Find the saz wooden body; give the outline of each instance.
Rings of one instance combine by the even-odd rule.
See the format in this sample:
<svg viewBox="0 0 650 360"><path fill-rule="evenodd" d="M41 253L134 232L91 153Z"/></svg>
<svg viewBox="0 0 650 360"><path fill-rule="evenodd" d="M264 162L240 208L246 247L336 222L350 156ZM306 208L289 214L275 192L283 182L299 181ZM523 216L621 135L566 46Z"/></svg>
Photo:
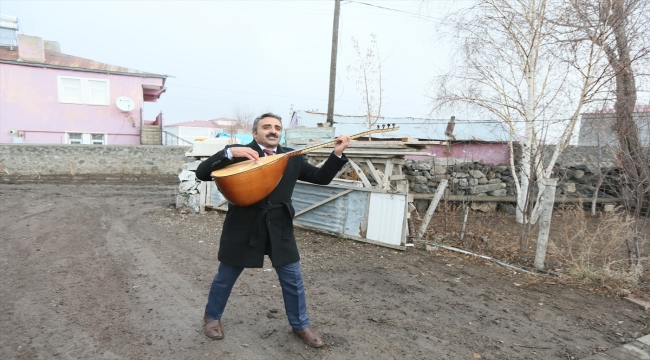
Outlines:
<svg viewBox="0 0 650 360"><path fill-rule="evenodd" d="M288 154L284 153L261 157L258 162L248 160L236 163L215 171L211 173L218 188L225 198L230 202L239 206L248 206L256 203L263 199L274 190L280 181L286 168L289 158Z"/></svg>
<svg viewBox="0 0 650 360"><path fill-rule="evenodd" d="M283 175L290 157L299 155L325 147L336 144L336 141L332 141L300 150L295 150L288 153L278 154L262 157L257 161L248 160L236 163L212 172L211 174L218 188L222 194L229 202L238 206L249 206L258 202L265 198L273 191L280 181ZM351 136L352 139L374 133L394 131L400 128L391 127L372 130Z"/></svg>

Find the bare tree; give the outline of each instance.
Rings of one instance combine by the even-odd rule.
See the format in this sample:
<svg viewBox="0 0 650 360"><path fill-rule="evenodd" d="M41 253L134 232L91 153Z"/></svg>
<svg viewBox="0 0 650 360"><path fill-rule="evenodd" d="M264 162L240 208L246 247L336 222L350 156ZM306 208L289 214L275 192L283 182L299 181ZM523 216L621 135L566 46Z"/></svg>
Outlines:
<svg viewBox="0 0 650 360"><path fill-rule="evenodd" d="M575 9L573 25L585 35L584 41L594 43L603 49L606 55L612 79L611 93L602 100L603 108L613 104L614 112L613 122L609 125L615 134L618 141L617 160L623 175L621 179L621 196L628 212L634 215L634 239L626 239L630 264L637 265L640 257L639 238L650 217L650 144L642 144L634 114L638 97L637 73L647 82L647 69L650 64L650 0L583 0L572 3Z"/></svg>
<svg viewBox="0 0 650 360"><path fill-rule="evenodd" d="M476 0L469 6L454 13L448 18L455 42L459 45L453 69L435 81L436 94L432 98L434 109L465 106L476 116L497 117L510 129L510 143L519 142L522 151L520 164L511 156L511 171L514 177L517 196L517 221L522 224L535 222L539 215L541 201L533 203L534 189L533 184L537 185L537 200L544 194L544 180L549 178L559 155L569 144L583 106L593 100L601 86L604 54L602 48L584 43L566 42L572 36L570 32L564 31L559 24L572 9L571 2L555 2L548 0L517 2L506 0ZM545 139L556 144L547 164L542 163L540 141Z"/></svg>
<svg viewBox="0 0 650 360"><path fill-rule="evenodd" d="M250 133L250 126L255 118L256 114L254 110L248 105L236 105L233 110L233 115L236 122L232 129L239 133Z"/></svg>
<svg viewBox="0 0 650 360"><path fill-rule="evenodd" d="M379 54L376 34L370 34L371 46L367 48L366 52L362 53L358 42L353 36L352 41L353 47L357 56L356 66L349 65L347 69L350 74L349 78L354 77L358 92L361 96L365 106L366 118L363 125L370 129L375 125L381 116L381 111L383 96L382 73L382 61Z"/></svg>

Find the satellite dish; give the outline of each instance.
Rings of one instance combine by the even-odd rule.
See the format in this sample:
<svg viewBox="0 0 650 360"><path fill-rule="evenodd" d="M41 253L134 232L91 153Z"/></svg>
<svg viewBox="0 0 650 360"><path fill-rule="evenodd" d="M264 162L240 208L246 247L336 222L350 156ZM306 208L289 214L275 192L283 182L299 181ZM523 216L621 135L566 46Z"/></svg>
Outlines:
<svg viewBox="0 0 650 360"><path fill-rule="evenodd" d="M116 105L121 111L128 112L134 109L135 108L135 104L133 100L126 96L121 96L116 99Z"/></svg>

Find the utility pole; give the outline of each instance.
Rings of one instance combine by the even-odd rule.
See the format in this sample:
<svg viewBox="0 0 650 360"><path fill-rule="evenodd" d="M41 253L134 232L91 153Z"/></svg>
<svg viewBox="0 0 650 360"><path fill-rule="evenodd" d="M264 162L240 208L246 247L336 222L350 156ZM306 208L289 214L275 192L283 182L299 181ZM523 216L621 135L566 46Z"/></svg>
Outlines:
<svg viewBox="0 0 650 360"><path fill-rule="evenodd" d="M339 14L340 16L340 0L335 0L335 8L333 24L332 46L331 55L330 75L329 86L328 108L327 113L327 122L329 126L333 126L334 102L335 97L336 69L338 42Z"/></svg>

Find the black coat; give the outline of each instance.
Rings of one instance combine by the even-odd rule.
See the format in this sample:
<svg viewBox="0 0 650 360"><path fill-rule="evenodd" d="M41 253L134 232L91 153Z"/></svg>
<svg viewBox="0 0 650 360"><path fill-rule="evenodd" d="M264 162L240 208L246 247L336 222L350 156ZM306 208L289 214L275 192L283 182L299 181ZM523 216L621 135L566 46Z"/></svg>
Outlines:
<svg viewBox="0 0 650 360"><path fill-rule="evenodd" d="M294 156L289 159L285 172L277 187L266 198L251 206L241 207L229 203L220 241L218 260L228 265L251 268L261 268L263 264L267 240L271 243L271 260L274 267L286 265L300 260L293 229L293 218L295 211L291 203L291 197L297 180L323 185L328 185L347 161L344 155L340 158L332 153L321 169L309 164L303 156ZM203 181L212 181L211 172L237 162L248 160L245 158L228 159L225 150L230 147L246 146L258 151L260 157L265 156L258 144L254 141L247 145L231 145L220 151L201 163L196 170L196 177ZM293 149L278 146L276 153L285 153Z"/></svg>

